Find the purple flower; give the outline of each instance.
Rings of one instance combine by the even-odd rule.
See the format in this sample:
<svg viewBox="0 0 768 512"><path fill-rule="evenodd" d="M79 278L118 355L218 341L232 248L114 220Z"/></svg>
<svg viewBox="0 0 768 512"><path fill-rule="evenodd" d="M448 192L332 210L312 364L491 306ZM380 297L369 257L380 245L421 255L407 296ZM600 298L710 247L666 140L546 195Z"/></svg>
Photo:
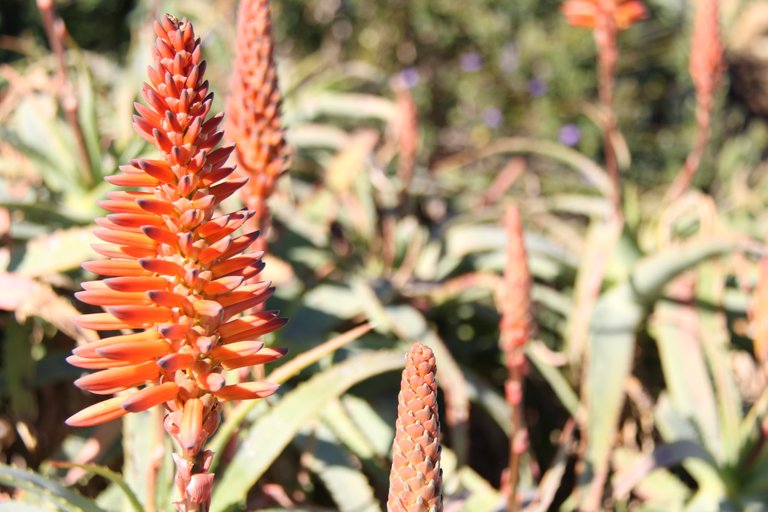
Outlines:
<svg viewBox="0 0 768 512"><path fill-rule="evenodd" d="M412 67L410 67L405 69L400 72L400 81L406 88L410 89L416 86L420 81L420 75L417 69Z"/></svg>
<svg viewBox="0 0 768 512"><path fill-rule="evenodd" d="M519 53L516 43L510 42L504 45L499 58L499 66L504 71L510 73L516 70L519 65Z"/></svg>
<svg viewBox="0 0 768 512"><path fill-rule="evenodd" d="M530 80L529 83L529 92L532 96L537 97L545 96L548 90L548 85L545 80L537 77Z"/></svg>
<svg viewBox="0 0 768 512"><path fill-rule="evenodd" d="M495 129L499 127L502 123L503 119L503 114L499 109L494 107L490 107L483 110L482 115L483 120L486 125L491 128Z"/></svg>
<svg viewBox="0 0 768 512"><path fill-rule="evenodd" d="M560 142L567 146L574 147L580 142L581 138L581 133L579 128L574 124L569 123L562 126L559 131L559 138Z"/></svg>
<svg viewBox="0 0 768 512"><path fill-rule="evenodd" d="M460 66L463 71L468 72L474 72L478 71L482 68L483 64L483 60L480 54L476 52L465 52L460 55Z"/></svg>

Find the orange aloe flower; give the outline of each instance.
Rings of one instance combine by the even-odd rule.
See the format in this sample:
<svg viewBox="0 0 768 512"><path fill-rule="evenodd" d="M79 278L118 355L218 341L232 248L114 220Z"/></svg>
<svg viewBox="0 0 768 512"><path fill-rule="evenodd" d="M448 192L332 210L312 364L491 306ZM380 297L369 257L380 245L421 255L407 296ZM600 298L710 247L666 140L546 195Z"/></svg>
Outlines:
<svg viewBox="0 0 768 512"><path fill-rule="evenodd" d="M242 0L239 7L235 57L230 94L227 100L227 137L236 143L235 156L241 172L250 178L246 186L241 189L241 195L246 206L255 212L250 224L262 230L268 225L268 209L266 202L274 190L277 180L284 171L286 159L285 141L280 119L281 94L278 88L277 72L273 56L273 42L269 0Z"/></svg>
<svg viewBox="0 0 768 512"><path fill-rule="evenodd" d="M635 23L645 18L647 13L643 4L640 0L569 0L562 5L563 12L569 24L574 26L594 29L598 27L598 21L601 14L605 14L612 18L618 29L627 29Z"/></svg>
<svg viewBox="0 0 768 512"><path fill-rule="evenodd" d="M83 283L78 299L86 303L105 307L104 313L84 314L75 320L82 328L124 332L77 348L67 360L77 367L100 370L74 381L79 388L98 394L121 394L80 411L66 421L71 426L91 426L163 404L168 412L164 427L181 446L181 455L176 456L177 481L183 500L177 504L178 510L197 510L210 499L210 452L201 452L206 439L215 431L220 420L221 401L263 398L275 392L278 386L267 382L227 383L223 371L273 361L284 355L284 351L265 347L258 338L286 323L274 310L244 316L240 313L264 302L274 292L268 282L249 282L262 270L261 254L247 251L259 232L235 233L254 213L248 209L224 215L216 211L221 202L244 185L245 179L231 179L234 168L225 166L233 147L217 147L223 135L218 128L222 115L209 116L213 95L204 79L205 63L201 58L201 44L188 20L165 16L155 27L154 65L148 68L149 82L144 84L141 94L148 105L136 104L135 131L160 151L158 159L136 159L105 180L114 185L132 189L110 192L101 206L112 214L97 220L96 236L106 243L93 245L95 250L109 259L87 262L83 267L107 278Z"/></svg>
<svg viewBox="0 0 768 512"><path fill-rule="evenodd" d="M393 461L390 476L390 485L387 506L388 512L442 512L440 454L441 448L439 418L437 406L437 391L435 358L431 349L421 343L415 343L407 354L405 368L402 373L401 388L398 397L398 412L395 437L393 445Z"/></svg>

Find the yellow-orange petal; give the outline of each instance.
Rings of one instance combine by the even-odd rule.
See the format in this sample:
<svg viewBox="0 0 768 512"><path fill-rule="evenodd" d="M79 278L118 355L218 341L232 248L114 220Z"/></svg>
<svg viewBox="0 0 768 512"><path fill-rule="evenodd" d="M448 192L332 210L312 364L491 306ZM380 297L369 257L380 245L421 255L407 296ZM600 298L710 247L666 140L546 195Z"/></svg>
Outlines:
<svg viewBox="0 0 768 512"><path fill-rule="evenodd" d="M147 381L156 379L160 373L160 369L154 361L123 367L107 369L84 376L74 381L75 385L85 390L98 394L107 394L128 388L134 387L144 383Z"/></svg>
<svg viewBox="0 0 768 512"><path fill-rule="evenodd" d="M184 310L191 309L192 306L187 296L168 291L154 290L146 293L151 301L160 306L171 308L176 307L183 308Z"/></svg>
<svg viewBox="0 0 768 512"><path fill-rule="evenodd" d="M241 253L251 246L260 235L260 231L253 231L242 235L232 240L232 242L222 256L224 259Z"/></svg>
<svg viewBox="0 0 768 512"><path fill-rule="evenodd" d="M109 359L101 357L84 357L77 355L71 355L66 358L66 360L69 364L78 368L98 370L117 367L126 366L132 363L131 361L121 361Z"/></svg>
<svg viewBox="0 0 768 512"><path fill-rule="evenodd" d="M214 359L221 361L222 360L245 357L256 353L264 347L263 342L253 340L242 341L214 347L210 352L210 356Z"/></svg>
<svg viewBox="0 0 768 512"><path fill-rule="evenodd" d="M259 262L259 257L255 256L237 256L211 266L211 270L213 273L215 278L223 277L251 266L257 265Z"/></svg>
<svg viewBox="0 0 768 512"><path fill-rule="evenodd" d="M198 316L204 319L217 318L221 313L223 308L217 301L209 300L197 300L193 305L194 309Z"/></svg>
<svg viewBox="0 0 768 512"><path fill-rule="evenodd" d="M184 449L192 450L200 439L202 432L203 415L204 407L200 399L193 398L186 401L184 405L180 430L179 439Z"/></svg>
<svg viewBox="0 0 768 512"><path fill-rule="evenodd" d="M118 186L131 187L155 187L161 184L159 180L147 174L134 174L120 173L103 178L110 184Z"/></svg>
<svg viewBox="0 0 768 512"><path fill-rule="evenodd" d="M153 258L143 258L138 260L139 265L146 270L162 275L172 276L183 275L185 271L183 267L180 265L171 261Z"/></svg>
<svg viewBox="0 0 768 512"><path fill-rule="evenodd" d="M155 290L164 290L169 287L169 283L167 279L160 277L116 277L114 278L108 278L103 280L106 286L114 290L124 292L145 292Z"/></svg>
<svg viewBox="0 0 768 512"><path fill-rule="evenodd" d="M178 243L178 238L176 234L162 227L154 226L144 226L141 231L148 238L156 242L174 246Z"/></svg>
<svg viewBox="0 0 768 512"><path fill-rule="evenodd" d="M173 400L178 394L179 386L172 382L167 382L162 384L147 387L130 396L122 402L122 408L129 412L137 412L145 410L165 402Z"/></svg>
<svg viewBox="0 0 768 512"><path fill-rule="evenodd" d="M143 233L138 233L122 231L118 231L100 228L93 231L94 235L98 238L106 242L124 246L139 247L154 248L156 245L154 241Z"/></svg>
<svg viewBox="0 0 768 512"><path fill-rule="evenodd" d="M224 320L228 320L235 315L255 307L256 306L263 303L271 297L275 290L274 288L268 288L265 290L256 294L251 294L251 296L239 302L231 304L223 309L223 316Z"/></svg>
<svg viewBox="0 0 768 512"><path fill-rule="evenodd" d="M243 276L229 276L208 282L202 287L202 292L207 295L212 297L230 292L234 290L243 283Z"/></svg>
<svg viewBox="0 0 768 512"><path fill-rule="evenodd" d="M176 209L172 203L152 198L136 199L136 203L141 210L160 215L171 215L176 213Z"/></svg>
<svg viewBox="0 0 768 512"><path fill-rule="evenodd" d="M161 339L160 335L156 330L150 330L124 335L120 335L106 338L76 347L72 352L76 355L84 357L99 357L95 350L117 343L140 343Z"/></svg>
<svg viewBox="0 0 768 512"><path fill-rule="evenodd" d="M91 272L104 276L148 276L151 274L142 268L136 260L98 260L86 262L82 264L83 268Z"/></svg>
<svg viewBox="0 0 768 512"><path fill-rule="evenodd" d="M137 342L133 341L113 343L103 347L95 349L96 354L104 358L111 360L140 361L146 361L157 357L161 357L169 353L171 349L169 344L162 340L158 339L151 341Z"/></svg>
<svg viewBox="0 0 768 512"><path fill-rule="evenodd" d="M142 170L152 177L165 183L175 184L178 179L166 162L159 160L140 159L133 162L142 169Z"/></svg>
<svg viewBox="0 0 768 512"><path fill-rule="evenodd" d="M247 400L267 397L275 393L280 388L278 384L271 383L270 382L249 382L221 387L219 391L212 393L218 398L223 401L236 400Z"/></svg>
<svg viewBox="0 0 768 512"><path fill-rule="evenodd" d="M220 328L220 335L223 343L228 343L255 338L278 329L286 323L287 319L275 316L277 312L261 312L255 314L246 316L223 324Z"/></svg>
<svg viewBox="0 0 768 512"><path fill-rule="evenodd" d="M158 323L167 322L172 320L172 312L168 308L157 306L111 306L106 308L108 312L117 318L135 327Z"/></svg>
<svg viewBox="0 0 768 512"><path fill-rule="evenodd" d="M223 256L233 240L229 237L226 237L209 246L200 252L198 256L198 261L203 264L206 265Z"/></svg>
<svg viewBox="0 0 768 512"><path fill-rule="evenodd" d="M190 326L185 324L172 324L159 327L159 331L162 335L164 337L170 340L180 340L184 338L190 330Z"/></svg>
<svg viewBox="0 0 768 512"><path fill-rule="evenodd" d="M171 372L183 369L188 369L192 367L196 361L194 354L181 352L179 353L168 354L157 361L157 365L165 371Z"/></svg>
<svg viewBox="0 0 768 512"><path fill-rule="evenodd" d="M108 258L126 259L134 259L136 258L125 252L122 247L116 245L110 244L91 244L92 249L99 254Z"/></svg>
<svg viewBox="0 0 768 512"><path fill-rule="evenodd" d="M92 314L79 315L73 319L77 325L83 328L95 330L119 330L132 328L130 327L132 326L118 319L109 313L96 313Z"/></svg>
<svg viewBox="0 0 768 512"><path fill-rule="evenodd" d="M164 222L162 217L148 213L119 213L107 215L107 219L115 225L123 227L133 228L137 229L147 225L163 225Z"/></svg>
<svg viewBox="0 0 768 512"><path fill-rule="evenodd" d="M225 307L251 299L253 296L261 294L271 288L271 281L262 281L256 283L250 284L240 287L229 293L227 293L216 299L221 305ZM229 278L221 278L225 280ZM238 278L242 278L239 275Z"/></svg>
<svg viewBox="0 0 768 512"><path fill-rule="evenodd" d="M121 403L126 397L120 396L103 401L88 407L73 415L64 422L71 427L84 427L96 425L116 419L124 415L128 412L121 407Z"/></svg>
<svg viewBox="0 0 768 512"><path fill-rule="evenodd" d="M234 193L247 183L248 177L238 178L223 182L209 188L209 193L215 197L216 203L219 203Z"/></svg>
<svg viewBox="0 0 768 512"><path fill-rule="evenodd" d="M102 306L127 305L149 305L153 302L147 297L146 293L130 293L120 292L106 288L101 288L82 291L75 293L76 298L82 302L88 304Z"/></svg>
<svg viewBox="0 0 768 512"><path fill-rule="evenodd" d="M129 200L120 200L109 199L98 201L98 205L105 210L116 213L143 213L144 211L135 201Z"/></svg>
<svg viewBox="0 0 768 512"><path fill-rule="evenodd" d="M239 358L230 359L221 361L222 367L228 370L265 364L276 361L282 357L287 353L287 349L283 348L273 348L264 348L255 354Z"/></svg>

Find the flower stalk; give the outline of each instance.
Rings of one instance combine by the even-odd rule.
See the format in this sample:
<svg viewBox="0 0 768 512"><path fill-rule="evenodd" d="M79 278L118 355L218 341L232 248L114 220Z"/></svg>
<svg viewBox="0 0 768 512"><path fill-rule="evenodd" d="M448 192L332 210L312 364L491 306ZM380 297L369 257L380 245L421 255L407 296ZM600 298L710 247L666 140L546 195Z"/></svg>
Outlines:
<svg viewBox="0 0 768 512"><path fill-rule="evenodd" d="M217 147L222 139L221 115L209 116L213 97L204 78L205 64L201 56L201 43L190 22L167 15L155 27L157 38L153 53L154 60L141 93L147 105L137 103L134 129L161 153L158 159L136 159L105 180L114 185L130 189L111 192L101 206L112 214L98 220L94 234L104 242L93 247L108 259L84 263L86 269L107 278L83 283L78 299L85 303L104 307L106 312L82 315L75 321L85 329L128 332L75 348L68 361L77 367L100 370L82 377L74 384L92 393L117 395L83 410L66 420L70 426L91 426L161 405L167 410L163 426L180 448L174 456L177 470L175 482L181 497L175 507L182 512L209 510L213 474L209 470L213 454L204 448L206 440L216 431L221 419L221 404L226 401L262 398L275 393L277 385L267 382L227 383L224 371L275 361L284 351L264 347L259 337L285 324L276 311L261 311L246 316L241 313L263 303L274 292L269 283L255 281L262 268L261 253L249 251L259 231L236 234L255 213L246 209L223 215L216 212L220 204L244 185L246 178L231 178L234 168L225 165L233 147Z"/></svg>
<svg viewBox="0 0 768 512"><path fill-rule="evenodd" d="M530 299L531 281L519 210L512 205L506 212L505 223L507 238L506 263L504 279L497 293L497 301L501 312L499 344L507 370L507 378L505 384L505 395L511 411L511 423L507 480L509 489L507 510L511 512L519 510L517 494L521 459L528 447L528 438L524 415L524 382L527 371L527 361L525 353L525 347L529 340L532 329L531 306Z"/></svg>
<svg viewBox="0 0 768 512"><path fill-rule="evenodd" d="M267 201L274 191L278 179L284 171L286 163L286 144L280 118L281 95L278 86L277 71L273 54L273 42L269 0L242 0L239 7L235 58L229 96L227 100L227 137L236 144L235 157L241 173L250 179L241 190L241 196L248 209L255 212L248 225L265 232L269 224L269 212ZM264 250L266 238L262 237L256 242L259 248Z"/></svg>
<svg viewBox="0 0 768 512"><path fill-rule="evenodd" d="M689 62L689 71L693 80L696 97L696 133L692 149L688 155L682 169L676 177L667 194L667 200L675 200L689 188L698 169L711 137L711 118L714 105L714 95L720 83L725 66L723 44L719 24L719 0L698 0L696 9Z"/></svg>
<svg viewBox="0 0 768 512"><path fill-rule="evenodd" d="M568 0L563 6L563 12L568 22L574 26L592 29L598 51L598 91L604 140L604 151L605 167L613 186L610 198L615 216L621 219L621 194L619 170L616 145L619 135L614 104L615 79L618 56L617 36L619 31L628 28L646 15L643 3L639 0Z"/></svg>
<svg viewBox="0 0 768 512"><path fill-rule="evenodd" d="M433 351L423 344L415 343L406 356L405 368L402 373L401 388L398 397L398 412L393 450L393 461L390 476L390 485L387 506L388 512L441 512L443 508L441 491L442 477L440 466L440 429L437 402L436 366Z"/></svg>

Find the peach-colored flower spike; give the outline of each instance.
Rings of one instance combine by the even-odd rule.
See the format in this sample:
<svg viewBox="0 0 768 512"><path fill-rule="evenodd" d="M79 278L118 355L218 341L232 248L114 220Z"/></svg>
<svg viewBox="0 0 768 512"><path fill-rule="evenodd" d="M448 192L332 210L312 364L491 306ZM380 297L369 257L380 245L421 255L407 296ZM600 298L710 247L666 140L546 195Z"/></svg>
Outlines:
<svg viewBox="0 0 768 512"><path fill-rule="evenodd" d="M440 429L437 402L436 363L432 350L423 344L415 343L407 354L405 368L402 373L401 387L398 399L398 412L393 450L393 461L390 476L390 483L387 507L388 512L442 512L442 497L441 490L442 478L440 466Z"/></svg>
<svg viewBox="0 0 768 512"><path fill-rule="evenodd" d="M603 13L612 17L618 29L627 29L635 23L645 18L647 13L643 4L640 0L568 0L562 8L568 23L574 26L595 29L598 25L598 18Z"/></svg>
<svg viewBox="0 0 768 512"><path fill-rule="evenodd" d="M229 179L234 169L225 165L233 147L215 148L222 139L221 115L208 116L213 96L203 78L206 63L201 58L201 47L190 22L166 16L155 27L154 65L148 69L149 80L141 91L147 106L136 103L135 130L161 152L159 159L136 159L106 180L112 184L133 189L111 192L101 206L112 214L97 220L96 236L107 243L94 245L94 249L109 259L84 263L85 268L107 278L84 283L77 297L85 303L103 306L107 312L83 315L75 320L81 327L104 331L131 331L76 348L68 361L77 367L101 370L78 379L75 385L97 394L124 393L83 410L66 420L70 426L90 426L162 404L169 411L164 426L182 448L177 458L177 482L183 500L176 505L180 511L206 510L210 494L210 453L200 451L207 438L218 428L221 401L263 398L275 392L278 386L267 382L225 383L224 371L274 361L285 351L264 347L258 338L286 323L272 310L244 316L240 313L264 302L274 292L268 282L250 282L262 270L261 254L247 252L259 232L234 234L254 213L246 209L225 215L215 212L218 205L245 184L245 179Z"/></svg>
<svg viewBox="0 0 768 512"><path fill-rule="evenodd" d="M236 144L235 155L241 172L250 178L248 184L240 192L246 206L255 212L250 224L264 231L269 221L266 202L274 190L277 180L284 171L286 159L285 141L280 118L281 95L278 86L277 73L273 55L273 42L269 0L242 0L239 7L235 57L230 94L227 100L227 119L226 136Z"/></svg>
<svg viewBox="0 0 768 512"><path fill-rule="evenodd" d="M507 237L506 264L503 283L498 292L497 300L501 312L500 329L500 347L507 369L507 376L505 387L506 398L512 412L511 422L509 468L507 478L509 489L508 511L518 510L517 494L520 460L527 447L527 432L524 419L523 396L525 376L527 372L527 360L524 352L532 330L531 304L530 300L531 282L520 214L516 206L510 206L506 212L505 223Z"/></svg>

